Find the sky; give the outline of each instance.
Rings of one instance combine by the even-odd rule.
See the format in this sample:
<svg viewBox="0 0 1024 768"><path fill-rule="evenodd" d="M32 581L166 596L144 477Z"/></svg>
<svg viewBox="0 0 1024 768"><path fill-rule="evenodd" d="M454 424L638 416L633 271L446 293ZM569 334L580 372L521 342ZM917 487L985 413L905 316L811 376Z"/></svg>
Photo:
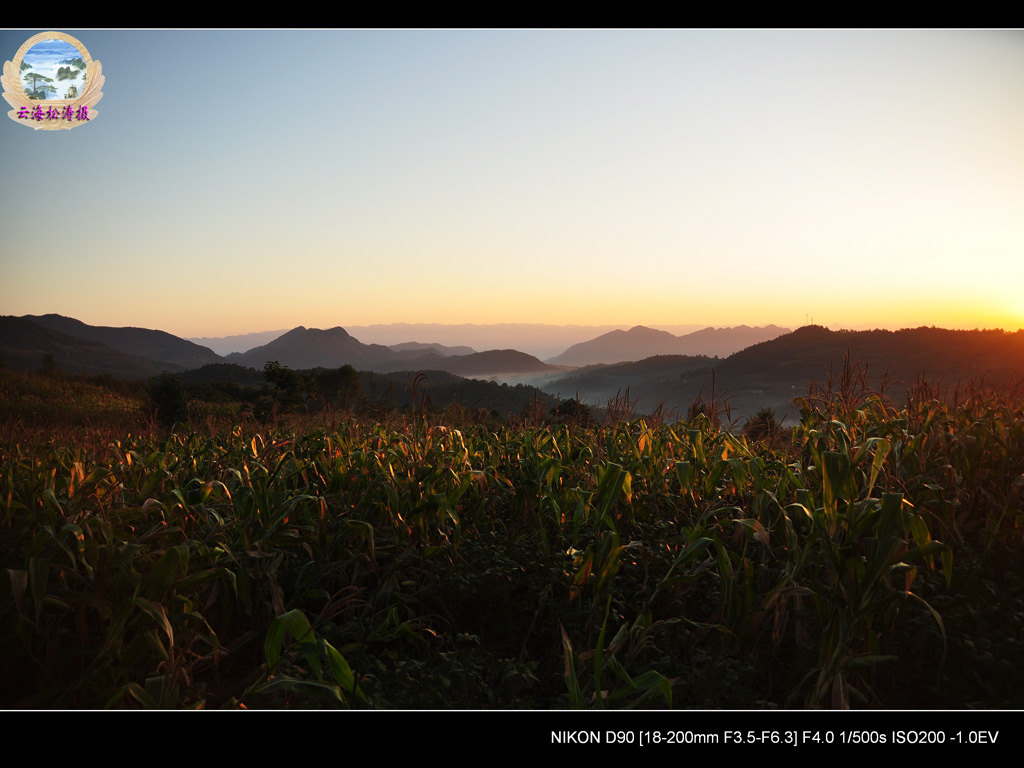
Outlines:
<svg viewBox="0 0 1024 768"><path fill-rule="evenodd" d="M945 326L1021 328L1024 319L1024 31L891 30L446 30L118 31L59 29L82 42L106 79L94 119L69 131L34 131L0 114L0 315L60 313L94 325L155 327L185 337L229 335L280 328L393 323L538 323L600 325L824 325L834 328ZM12 61L25 40L44 29L0 30L0 61Z"/></svg>

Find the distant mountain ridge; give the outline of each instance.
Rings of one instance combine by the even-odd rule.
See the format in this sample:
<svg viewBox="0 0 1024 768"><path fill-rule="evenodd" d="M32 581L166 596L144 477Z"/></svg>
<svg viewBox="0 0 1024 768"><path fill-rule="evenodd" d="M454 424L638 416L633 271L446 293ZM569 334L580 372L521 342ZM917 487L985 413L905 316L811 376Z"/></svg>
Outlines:
<svg viewBox="0 0 1024 768"><path fill-rule="evenodd" d="M236 352L243 353L257 347L268 343L288 332L288 329L275 330L232 335L221 337L192 337L188 340L211 349L219 355L226 356Z"/></svg>
<svg viewBox="0 0 1024 768"><path fill-rule="evenodd" d="M637 361L657 355L674 355L724 357L752 345L773 339L791 331L774 325L755 327L741 325L729 328L707 328L681 336L643 326L636 326L627 331L615 330L588 341L574 345L558 356L548 359L548 363L557 365L580 366Z"/></svg>
<svg viewBox="0 0 1024 768"><path fill-rule="evenodd" d="M387 345L392 350L399 353L424 353L432 351L444 356L475 354L476 350L468 346L448 346L436 343L409 342Z"/></svg>
<svg viewBox="0 0 1024 768"><path fill-rule="evenodd" d="M592 338L596 335L615 329L616 325L563 325L536 323L473 323L451 324L427 323L390 323L360 326L347 326L347 330L354 336L367 343L395 344L411 338L428 338L435 342L447 345L467 345L476 350L516 349L545 360L564 351L573 344Z"/></svg>

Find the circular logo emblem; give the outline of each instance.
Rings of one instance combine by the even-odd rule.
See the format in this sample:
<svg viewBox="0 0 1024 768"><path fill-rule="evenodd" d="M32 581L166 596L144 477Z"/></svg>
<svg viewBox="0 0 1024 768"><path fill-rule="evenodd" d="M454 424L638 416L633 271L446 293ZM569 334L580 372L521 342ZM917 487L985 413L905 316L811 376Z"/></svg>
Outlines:
<svg viewBox="0 0 1024 768"><path fill-rule="evenodd" d="M102 96L103 77L99 61L93 60L85 47L74 37L60 32L50 31L34 35L23 44L12 61L5 62L1 79L3 96L14 109L6 114L13 120L38 130L59 130L70 129L94 120L98 114L95 106Z"/></svg>

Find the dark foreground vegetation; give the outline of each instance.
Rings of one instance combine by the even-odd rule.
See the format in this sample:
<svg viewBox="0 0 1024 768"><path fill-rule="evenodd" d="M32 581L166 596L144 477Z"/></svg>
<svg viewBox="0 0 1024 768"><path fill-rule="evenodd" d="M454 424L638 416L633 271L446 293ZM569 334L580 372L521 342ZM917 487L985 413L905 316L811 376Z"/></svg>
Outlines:
<svg viewBox="0 0 1024 768"><path fill-rule="evenodd" d="M370 408L365 385L339 371L334 403L311 409L312 394L285 369L267 370L268 387L199 395L171 376L142 385L61 376L51 368L44 373L0 372L0 706L11 708L226 708L335 707L372 708L782 708L786 707L1017 708L1024 706L1024 561L1021 557L1024 420L1020 391L971 388L943 392L920 382L899 405L860 386L854 369L798 401L800 426L783 430L766 410L741 433L722 429L714 400L695 403L684 422L638 417L625 407L594 417L583 407L534 402L513 412L427 404L419 378L407 378L408 407Z"/></svg>

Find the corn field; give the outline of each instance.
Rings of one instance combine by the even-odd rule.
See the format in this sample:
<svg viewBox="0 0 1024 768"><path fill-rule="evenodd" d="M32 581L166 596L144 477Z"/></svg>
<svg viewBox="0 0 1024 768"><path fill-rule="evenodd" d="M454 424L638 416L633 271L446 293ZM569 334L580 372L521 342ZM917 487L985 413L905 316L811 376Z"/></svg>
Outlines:
<svg viewBox="0 0 1024 768"><path fill-rule="evenodd" d="M1013 396L977 390L942 395L922 383L899 409L880 395L821 392L802 399L800 424L769 444L721 430L703 412L673 424L635 418L614 423L482 426L414 415L385 425L362 418L319 429L238 427L217 431L181 427L161 436L122 433L87 442L4 430L0 448L0 701L5 708L837 708L1020 707L1024 674L1020 491L1024 483L1024 414Z"/></svg>

